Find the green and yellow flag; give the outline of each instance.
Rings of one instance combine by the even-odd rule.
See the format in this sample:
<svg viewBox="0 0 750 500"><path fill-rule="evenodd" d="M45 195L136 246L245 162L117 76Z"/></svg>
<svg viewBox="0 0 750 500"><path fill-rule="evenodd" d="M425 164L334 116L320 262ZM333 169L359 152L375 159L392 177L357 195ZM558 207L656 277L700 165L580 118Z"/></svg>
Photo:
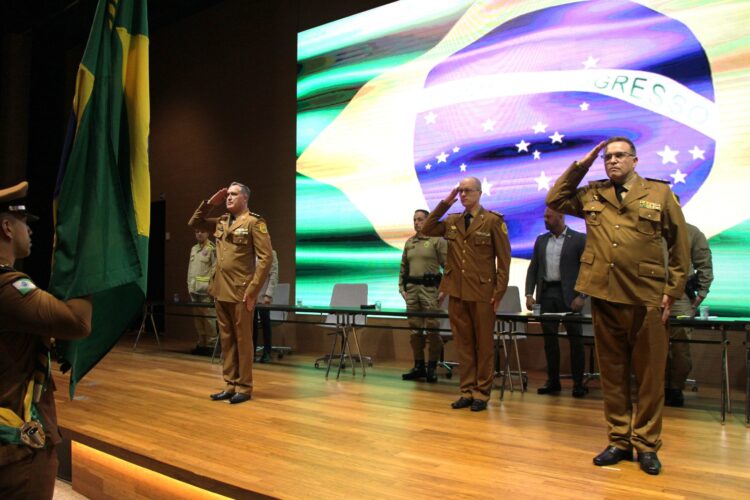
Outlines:
<svg viewBox="0 0 750 500"><path fill-rule="evenodd" d="M150 208L150 183L148 163L148 140L150 119L147 8L146 0L100 0L84 54L78 70L71 119L61 161L54 201L55 235L50 292L62 299L91 295L93 300L92 334L86 339L66 343L63 347L64 356L71 366L70 396L74 394L76 385L115 344L142 306L146 294Z"/></svg>

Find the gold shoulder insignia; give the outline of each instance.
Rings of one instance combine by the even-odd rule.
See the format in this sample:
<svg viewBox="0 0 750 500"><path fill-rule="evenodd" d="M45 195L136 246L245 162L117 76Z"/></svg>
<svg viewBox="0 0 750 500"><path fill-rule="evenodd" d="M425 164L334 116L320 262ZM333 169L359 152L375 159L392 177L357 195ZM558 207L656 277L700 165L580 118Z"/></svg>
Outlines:
<svg viewBox="0 0 750 500"><path fill-rule="evenodd" d="M262 217L262 216L258 214L251 211L249 211L249 215L250 215L259 219L263 218Z"/></svg>
<svg viewBox="0 0 750 500"><path fill-rule="evenodd" d="M267 234L268 232L267 226L265 222L260 222L256 225L258 226L258 230L262 233Z"/></svg>
<svg viewBox="0 0 750 500"><path fill-rule="evenodd" d="M501 228L502 232L507 235L508 233L507 223L503 222Z"/></svg>
<svg viewBox="0 0 750 500"><path fill-rule="evenodd" d="M504 218L503 214L499 212L492 210L486 210L489 212L500 217L500 218Z"/></svg>

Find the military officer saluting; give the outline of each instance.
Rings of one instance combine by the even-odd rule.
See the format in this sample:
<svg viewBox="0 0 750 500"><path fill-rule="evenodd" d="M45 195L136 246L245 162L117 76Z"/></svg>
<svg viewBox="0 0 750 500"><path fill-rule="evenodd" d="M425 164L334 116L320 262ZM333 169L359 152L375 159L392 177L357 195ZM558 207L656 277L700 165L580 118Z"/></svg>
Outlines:
<svg viewBox="0 0 750 500"><path fill-rule="evenodd" d="M28 187L27 181L14 186L0 191L0 498L52 498L58 463L55 446L62 441L57 425L53 391L55 387L50 371L50 351L51 339L74 339L86 337L91 331L92 304L90 298L74 298L64 302L39 289L27 275L13 269L14 262L31 254L31 230L27 224L37 218L27 213L24 200Z"/></svg>
<svg viewBox="0 0 750 500"><path fill-rule="evenodd" d="M402 256L399 278L399 291L406 302L408 311L425 311L438 310L443 294L438 291L441 276L440 271L446 262L447 244L445 239L438 237L429 237L422 234L422 227L429 213L422 209L414 211L413 222L416 234L406 241ZM425 378L429 382L437 382L436 369L444 345L438 329L439 320L435 318L428 318L409 316L408 321L412 332L410 340L415 362L414 368L402 376L402 380L415 380ZM426 366L424 352L426 340L429 344L429 357Z"/></svg>
<svg viewBox="0 0 750 500"><path fill-rule="evenodd" d="M598 144L579 162L574 162L558 179L545 200L551 209L586 219L587 237L575 290L592 296L592 315L610 445L593 459L595 465L602 466L632 459L633 447L637 450L641 469L649 474L659 474L661 465L656 453L661 446L662 413L664 402L663 380L668 348L668 335L665 326L674 301L682 296L689 264L689 253L686 224L680 207L668 185L664 182L641 178L635 171L638 160L634 144L626 137L613 137ZM608 180L592 182L583 187L577 187L601 151ZM635 374L639 403L634 407L631 399L630 380L631 367ZM665 264L663 241L667 244L668 258Z"/></svg>
<svg viewBox="0 0 750 500"><path fill-rule="evenodd" d="M252 339L254 307L270 268L272 259L272 246L265 221L258 215L248 211L249 187L234 181L228 188L222 188L207 201L203 201L189 221L189 227L214 231L217 251L217 265L209 284L208 292L216 299L216 311L219 324L223 361L224 390L209 396L214 400L228 400L232 405L250 400L253 388L252 373L254 350ZM217 218L209 217L211 211L224 204L228 212Z"/></svg>
<svg viewBox="0 0 750 500"><path fill-rule="evenodd" d="M429 236L442 236L448 241L448 258L440 290L449 295L449 316L460 365L460 398L452 403L452 408L458 409L470 407L473 412L486 409L494 377L494 343L493 339L496 311L507 288L511 255L511 250L507 228L501 214L486 210L479 203L481 196L481 183L476 177L467 177L442 200L427 218L421 232ZM464 209L463 213L449 214L443 222L439 220L459 197Z"/></svg>

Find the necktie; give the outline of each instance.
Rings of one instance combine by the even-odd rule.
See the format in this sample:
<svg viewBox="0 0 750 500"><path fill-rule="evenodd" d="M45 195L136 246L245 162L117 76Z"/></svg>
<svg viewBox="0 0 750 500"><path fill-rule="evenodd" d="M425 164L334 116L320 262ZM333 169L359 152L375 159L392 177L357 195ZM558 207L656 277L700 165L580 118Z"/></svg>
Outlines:
<svg viewBox="0 0 750 500"><path fill-rule="evenodd" d="M465 228L468 229L470 225L472 217L473 217L471 213L467 213L464 218L465 222Z"/></svg>
<svg viewBox="0 0 750 500"><path fill-rule="evenodd" d="M615 184L615 190L618 201L622 202L624 192L628 192L624 185L619 185Z"/></svg>

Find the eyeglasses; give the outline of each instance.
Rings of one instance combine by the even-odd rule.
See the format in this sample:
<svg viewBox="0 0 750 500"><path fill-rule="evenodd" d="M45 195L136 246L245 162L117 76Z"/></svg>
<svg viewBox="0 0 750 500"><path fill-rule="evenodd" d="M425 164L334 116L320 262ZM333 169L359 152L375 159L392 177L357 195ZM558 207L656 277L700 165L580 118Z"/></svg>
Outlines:
<svg viewBox="0 0 750 500"><path fill-rule="evenodd" d="M632 153L626 152L617 152L613 153L609 153L601 155L600 156L600 157L605 163L613 158L620 160L628 156L632 156L634 157L636 156Z"/></svg>
<svg viewBox="0 0 750 500"><path fill-rule="evenodd" d="M459 194L468 194L472 192L478 192L481 190L475 189L471 189L468 188L464 189L458 189L457 192Z"/></svg>

